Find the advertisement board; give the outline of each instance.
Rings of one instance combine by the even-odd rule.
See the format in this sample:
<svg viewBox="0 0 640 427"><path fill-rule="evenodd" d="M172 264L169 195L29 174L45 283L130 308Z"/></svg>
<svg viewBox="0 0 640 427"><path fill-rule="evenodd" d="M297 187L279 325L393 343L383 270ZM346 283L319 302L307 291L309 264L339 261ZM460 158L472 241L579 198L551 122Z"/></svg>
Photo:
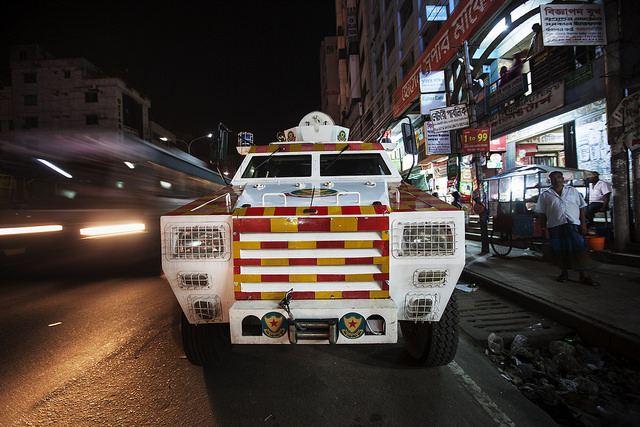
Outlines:
<svg viewBox="0 0 640 427"><path fill-rule="evenodd" d="M480 128L472 128L464 129L462 133L462 153L464 154L488 152L490 149L490 127L482 127Z"/></svg>
<svg viewBox="0 0 640 427"><path fill-rule="evenodd" d="M447 154L451 153L450 135L449 132L445 132L439 133L433 131L433 122L426 122L425 127L427 142L427 155L440 154Z"/></svg>
<svg viewBox="0 0 640 427"><path fill-rule="evenodd" d="M590 3L580 4L562 4L547 4L540 7L540 11L542 26L543 42L545 46L573 46L578 45L591 46L607 44L605 24L605 15L603 5Z"/></svg>
<svg viewBox="0 0 640 427"><path fill-rule="evenodd" d="M464 128L469 126L469 113L467 105L463 104L456 105L439 109L431 110L431 118L433 125L434 132L442 132L457 129Z"/></svg>

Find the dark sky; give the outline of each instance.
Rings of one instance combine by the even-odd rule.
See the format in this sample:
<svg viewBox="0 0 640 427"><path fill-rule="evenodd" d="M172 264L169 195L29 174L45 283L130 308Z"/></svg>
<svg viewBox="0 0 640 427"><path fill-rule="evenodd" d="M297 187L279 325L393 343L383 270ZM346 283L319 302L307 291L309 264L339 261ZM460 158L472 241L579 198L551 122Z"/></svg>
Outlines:
<svg viewBox="0 0 640 427"><path fill-rule="evenodd" d="M197 136L214 130L221 121L233 130L254 132L256 143L261 144L274 140L276 132L296 125L307 112L320 109L319 54L321 39L335 34L335 0L163 1L46 1L15 0L3 8L4 22L10 24L0 30L0 63L8 67L9 45L37 43L56 57L83 57L113 77L128 77L128 82L152 101L152 119L175 133ZM3 72L2 83L8 84Z"/></svg>

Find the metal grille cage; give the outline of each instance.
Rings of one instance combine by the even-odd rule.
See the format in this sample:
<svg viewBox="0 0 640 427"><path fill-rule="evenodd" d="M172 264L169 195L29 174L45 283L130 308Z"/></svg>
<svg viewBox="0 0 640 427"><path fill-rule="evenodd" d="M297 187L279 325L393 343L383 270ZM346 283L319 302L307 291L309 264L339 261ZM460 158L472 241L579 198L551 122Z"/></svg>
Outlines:
<svg viewBox="0 0 640 427"><path fill-rule="evenodd" d="M186 289L211 289L211 284L209 280L209 275L206 273L192 273L178 272L178 283L181 288Z"/></svg>
<svg viewBox="0 0 640 427"><path fill-rule="evenodd" d="M437 306L437 295L411 292L405 296L405 313L407 318L411 320L417 320L428 321L435 318L435 309Z"/></svg>
<svg viewBox="0 0 640 427"><path fill-rule="evenodd" d="M210 295L193 295L189 297L188 304L188 314L191 321L195 323L211 323L222 316L222 313L220 299L217 295L210 296Z"/></svg>
<svg viewBox="0 0 640 427"><path fill-rule="evenodd" d="M223 224L217 225L172 226L169 235L171 238L171 259L224 259L228 257L228 234L227 227Z"/></svg>
<svg viewBox="0 0 640 427"><path fill-rule="evenodd" d="M455 251L454 226L454 222L399 222L396 226L396 231L394 234L399 241L399 247L395 246L397 257L417 257L453 255Z"/></svg>
<svg viewBox="0 0 640 427"><path fill-rule="evenodd" d="M413 283L415 287L442 287L446 284L447 274L447 270L435 270L419 269L414 272Z"/></svg>

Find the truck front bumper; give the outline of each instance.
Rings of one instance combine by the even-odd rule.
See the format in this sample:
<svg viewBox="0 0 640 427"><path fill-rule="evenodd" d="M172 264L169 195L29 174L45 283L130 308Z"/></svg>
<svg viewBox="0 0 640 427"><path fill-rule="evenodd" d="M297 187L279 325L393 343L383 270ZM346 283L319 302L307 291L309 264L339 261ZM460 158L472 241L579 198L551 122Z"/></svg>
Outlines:
<svg viewBox="0 0 640 427"><path fill-rule="evenodd" d="M290 311L293 318L280 305L278 300L236 301L229 310L231 338L232 344L278 344L301 343L321 344L325 343L352 344L397 343L397 307L392 299L337 299L333 300L291 300Z"/></svg>

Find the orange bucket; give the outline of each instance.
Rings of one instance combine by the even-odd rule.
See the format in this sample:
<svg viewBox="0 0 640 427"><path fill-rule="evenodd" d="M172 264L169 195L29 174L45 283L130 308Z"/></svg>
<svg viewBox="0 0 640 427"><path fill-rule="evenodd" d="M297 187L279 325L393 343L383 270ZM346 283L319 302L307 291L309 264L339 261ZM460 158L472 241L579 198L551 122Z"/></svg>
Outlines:
<svg viewBox="0 0 640 427"><path fill-rule="evenodd" d="M605 241L605 237L595 236L585 236L585 240L588 248L593 250L600 251L604 249Z"/></svg>

